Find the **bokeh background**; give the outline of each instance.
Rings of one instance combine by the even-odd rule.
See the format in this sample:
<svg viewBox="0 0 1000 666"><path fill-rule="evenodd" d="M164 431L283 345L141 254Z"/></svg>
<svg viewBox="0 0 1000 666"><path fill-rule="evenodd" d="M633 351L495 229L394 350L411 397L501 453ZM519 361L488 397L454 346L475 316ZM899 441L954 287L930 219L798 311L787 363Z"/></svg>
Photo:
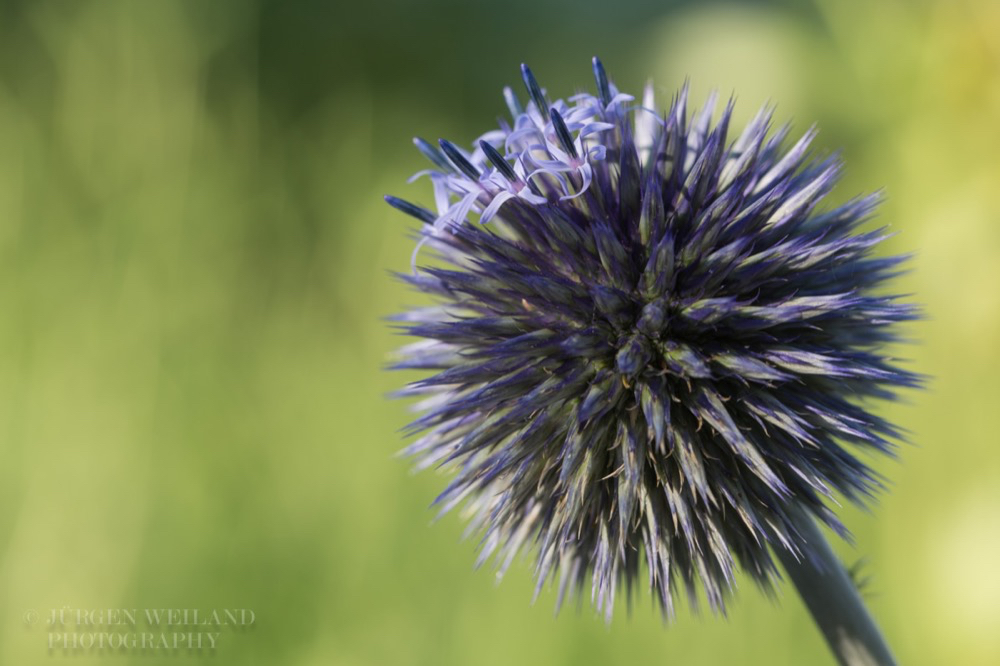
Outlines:
<svg viewBox="0 0 1000 666"><path fill-rule="evenodd" d="M690 76L696 101L713 88L737 94L740 121L769 99L799 131L818 121L820 150L842 149L848 168L838 198L885 186L888 197L879 219L898 233L882 251L916 254L899 287L924 305L929 318L909 330L919 344L901 350L916 370L935 376L928 390L883 410L913 433L900 461L877 464L896 484L873 511L843 510L857 545L836 544L848 564L867 558L868 598L902 664L1000 664L1000 42L1000 4L992 0L828 0L743 3L579 0L317 2L273 0L30 1L0 3L0 664L164 663L394 665L834 663L792 589L772 603L745 580L726 620L683 612L665 629L644 595L629 618L622 608L609 628L587 607L554 616L551 592L531 606L530 563L518 563L498 588L491 570L473 571L474 541L463 541L457 515L433 524L427 507L446 480L433 473L410 475L408 462L395 458L407 412L383 396L406 378L381 371L388 352L401 342L379 319L416 301L387 272L409 267L413 223L381 202L386 192L429 203L428 185L404 181L424 164L409 141L414 134L468 143L504 112L500 92L525 60L557 97L591 85L589 57L599 53L621 88L636 91L651 76L665 97ZM214 653L110 654L47 649L46 627L24 615L55 608L250 608L257 616L252 628L224 632Z"/></svg>

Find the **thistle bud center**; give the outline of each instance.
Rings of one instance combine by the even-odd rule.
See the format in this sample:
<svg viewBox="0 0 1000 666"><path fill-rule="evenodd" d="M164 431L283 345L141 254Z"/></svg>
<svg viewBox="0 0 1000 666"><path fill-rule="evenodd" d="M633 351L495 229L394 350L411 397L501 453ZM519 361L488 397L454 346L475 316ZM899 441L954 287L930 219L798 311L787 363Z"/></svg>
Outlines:
<svg viewBox="0 0 1000 666"><path fill-rule="evenodd" d="M637 333L628 338L620 348L616 356L616 368L622 374L629 377L635 376L641 372L652 357L652 353L648 340L644 335Z"/></svg>
<svg viewBox="0 0 1000 666"><path fill-rule="evenodd" d="M666 305L663 298L647 303L643 308L639 318L636 324L638 330L651 338L655 339L659 338L667 319L667 314Z"/></svg>

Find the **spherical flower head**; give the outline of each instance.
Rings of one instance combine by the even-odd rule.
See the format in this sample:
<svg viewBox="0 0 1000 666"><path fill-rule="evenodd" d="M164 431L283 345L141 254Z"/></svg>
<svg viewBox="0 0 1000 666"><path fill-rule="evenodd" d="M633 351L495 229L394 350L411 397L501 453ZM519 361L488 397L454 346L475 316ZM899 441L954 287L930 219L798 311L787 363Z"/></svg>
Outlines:
<svg viewBox="0 0 1000 666"><path fill-rule="evenodd" d="M666 615L672 615L675 592L682 583L693 603L700 587L712 608L722 611L737 565L767 590L777 575L771 548L811 556L791 517L795 511L810 513L842 534L846 532L827 504L834 492L861 503L881 486L879 476L855 455L860 450L889 453L900 432L867 409L868 398L887 398L918 381L884 354L900 322L914 318L914 308L880 289L902 260L872 255L884 231L858 231L877 205L876 195L821 210L818 205L838 178L839 161L809 156L812 129L786 151L781 150L787 127L770 134L771 112L763 109L735 139L729 137L731 102L713 125L714 99L689 119L685 88L662 114L650 86L640 103L615 88L595 58L596 91L550 102L527 67L522 67L528 102L504 89L511 120L482 136L469 151L449 142L414 142L429 159L437 212L388 196L389 204L423 221L412 272L399 277L438 302L396 318L419 341L403 348L396 367L434 371L400 393L421 398L411 430L420 437L407 449L421 468L442 464L455 476L437 500L443 512L463 503L481 540L480 563L495 555L501 574L522 548L537 553L537 586L558 577L559 599L591 583L592 601L610 617L618 584L631 588L644 577ZM416 268L429 249L439 257L433 265Z"/></svg>

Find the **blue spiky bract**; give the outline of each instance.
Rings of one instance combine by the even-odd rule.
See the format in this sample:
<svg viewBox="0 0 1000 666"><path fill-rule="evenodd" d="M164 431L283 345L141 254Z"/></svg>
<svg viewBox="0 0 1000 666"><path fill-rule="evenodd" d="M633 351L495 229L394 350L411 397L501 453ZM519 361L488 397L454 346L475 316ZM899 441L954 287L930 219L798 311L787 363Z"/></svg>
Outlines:
<svg viewBox="0 0 1000 666"><path fill-rule="evenodd" d="M399 277L438 302L395 318L419 341L403 348L396 368L433 371L400 393L421 398L411 430L420 437L405 451L419 458L418 468L441 464L453 470L454 478L437 500L443 511L465 503L472 531L482 535L480 562L495 556L501 573L521 549L535 549L538 587L557 578L560 598L590 584L593 602L610 617L618 584L630 590L644 577L667 617L682 584L693 601L701 588L713 610L722 610L738 566L767 590L778 574L769 548L810 556L792 521L792 507L801 507L841 533L846 531L825 503L835 492L861 504L881 486L878 475L855 455L860 450L889 453L899 432L865 407L868 398L893 398L895 390L918 381L884 354L900 322L916 317L913 308L880 289L902 261L871 254L885 232L859 230L878 204L874 195L820 211L817 206L835 183L840 165L836 158L815 159L808 154L812 130L785 152L781 146L788 127L771 133L771 112L763 109L736 139L729 138L730 103L713 125L714 101L688 119L686 88L661 115L650 86L640 102L617 91L595 58L596 93L550 102L527 66L521 69L529 100L503 91L513 121L483 135L469 151L447 141L414 143L430 160L436 212L389 196L386 201L423 222L412 271ZM422 248L439 256L437 263L417 269Z"/></svg>

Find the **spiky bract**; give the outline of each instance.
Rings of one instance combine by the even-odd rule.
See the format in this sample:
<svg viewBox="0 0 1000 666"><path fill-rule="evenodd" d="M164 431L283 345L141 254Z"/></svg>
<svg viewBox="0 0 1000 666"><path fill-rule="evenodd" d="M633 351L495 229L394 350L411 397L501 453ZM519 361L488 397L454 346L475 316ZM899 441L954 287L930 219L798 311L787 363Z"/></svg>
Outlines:
<svg viewBox="0 0 1000 666"><path fill-rule="evenodd" d="M423 221L421 244L436 250L441 261L400 277L440 303L397 317L420 342L404 347L397 367L435 371L401 393L423 397L411 431L423 434L405 451L419 457L418 467L449 462L456 476L437 500L445 511L465 501L473 530L482 533L480 562L496 554L501 572L523 546L536 548L538 587L559 571L560 597L591 580L594 602L610 616L617 583L632 588L643 568L664 612L673 614L673 591L683 582L694 600L699 581L712 608L722 610L737 565L766 588L777 574L769 547L807 555L789 517L790 506L799 505L842 533L842 526L823 502L834 491L860 503L881 485L876 474L851 451L889 452L898 431L862 405L866 398L892 398L894 389L917 381L880 351L895 335L896 323L915 317L912 307L875 291L902 261L870 254L885 233L857 229L872 213L878 198L870 195L819 213L815 207L834 185L840 163L834 158L815 160L807 154L813 130L783 153L784 128L770 135L770 111L762 110L733 142L728 137L731 102L713 126L713 100L689 121L684 89L661 116L649 87L640 106L616 90L595 58L596 92L550 103L526 66L527 105L505 89L513 123L483 135L470 152L444 140L438 148L418 139L417 146L431 160L436 213L389 196L389 203Z"/></svg>

